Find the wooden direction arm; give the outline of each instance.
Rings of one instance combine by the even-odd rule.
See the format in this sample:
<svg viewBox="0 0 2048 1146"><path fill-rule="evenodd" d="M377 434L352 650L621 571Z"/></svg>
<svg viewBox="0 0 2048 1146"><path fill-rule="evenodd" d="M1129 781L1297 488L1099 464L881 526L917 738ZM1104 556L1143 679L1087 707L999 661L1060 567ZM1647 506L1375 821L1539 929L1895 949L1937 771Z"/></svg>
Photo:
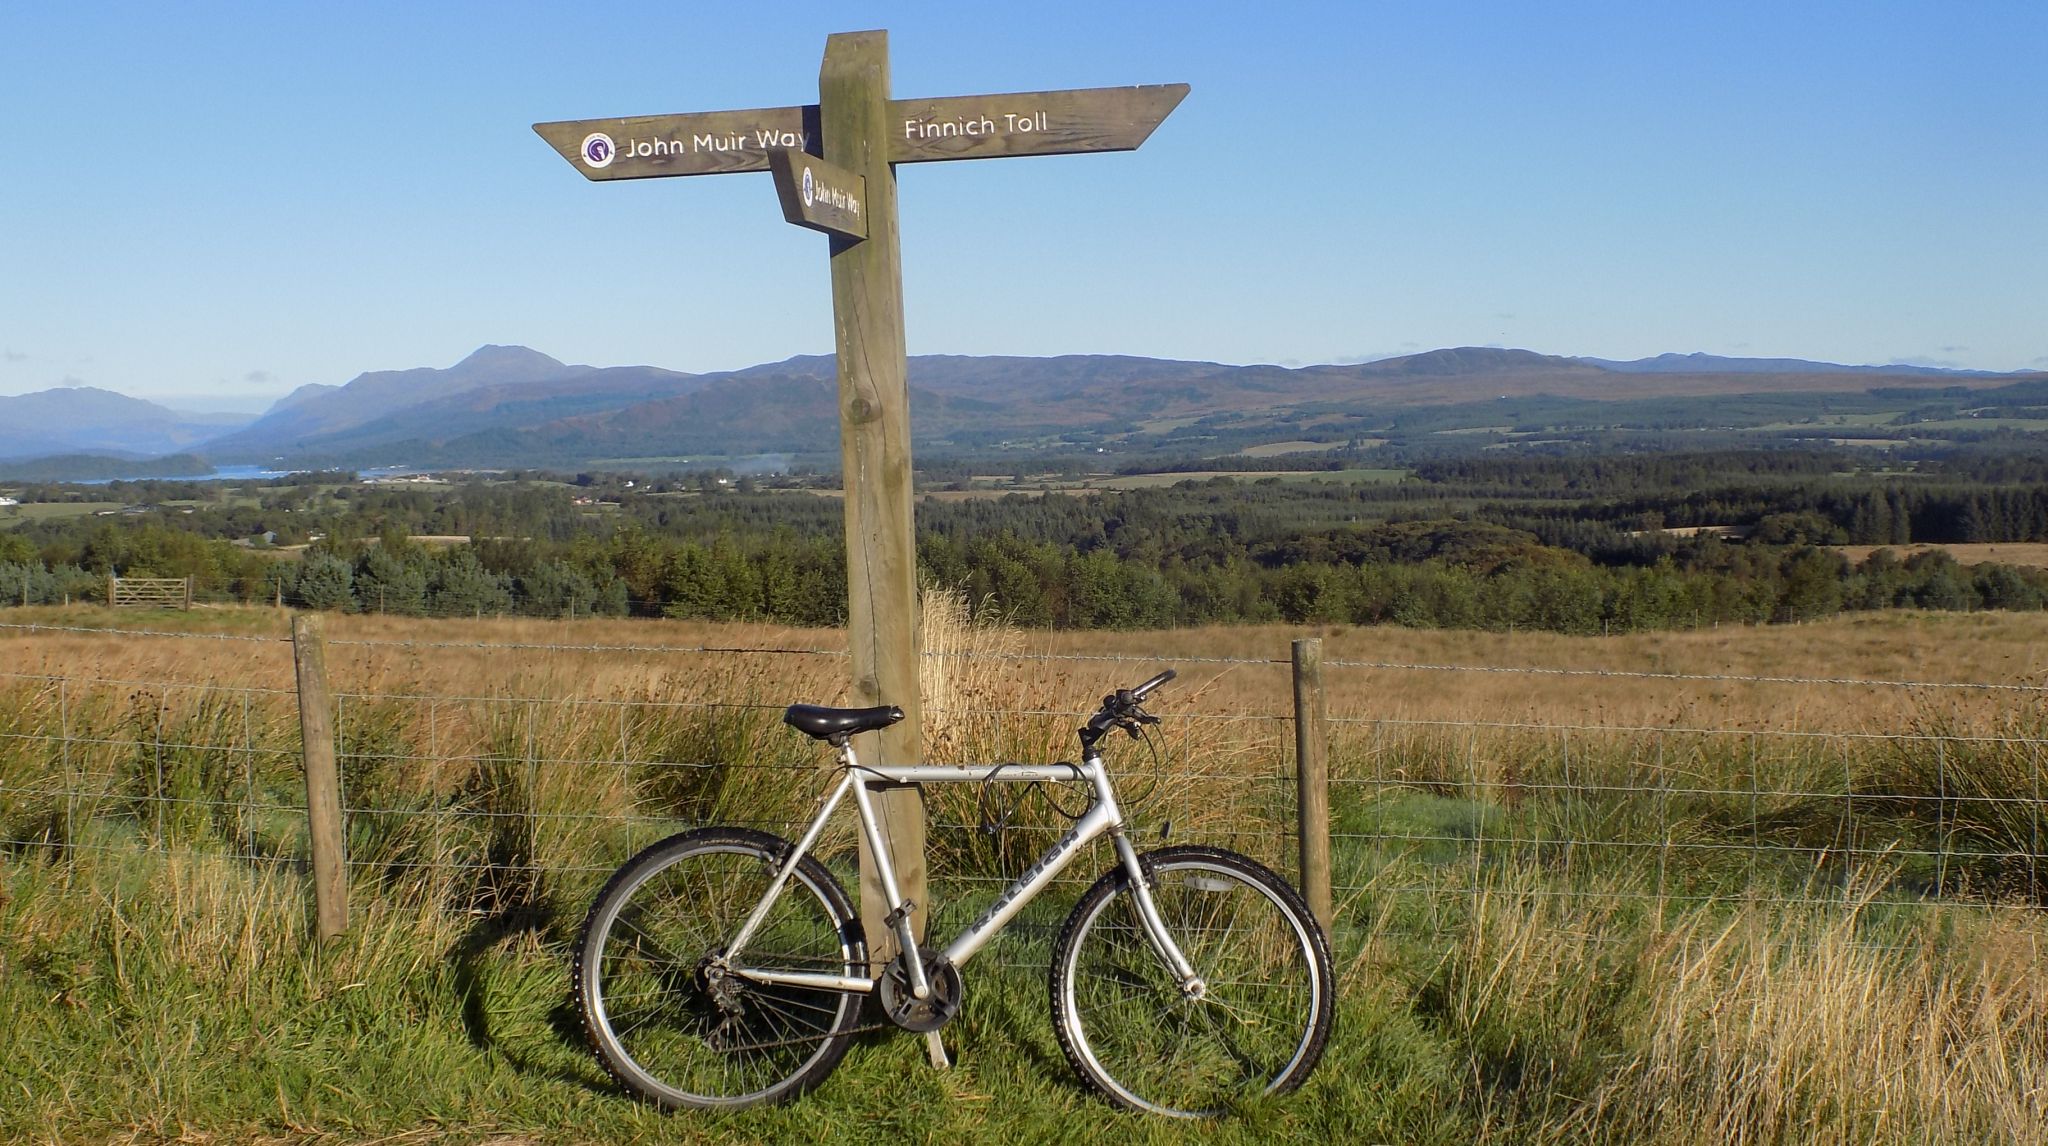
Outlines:
<svg viewBox="0 0 2048 1146"><path fill-rule="evenodd" d="M1128 150L1137 149L1190 91L1186 83L888 101L885 122L891 164L1018 156ZM586 177L596 181L770 170L769 152L782 148L822 156L818 107L814 104L787 107L539 123L533 129Z"/></svg>

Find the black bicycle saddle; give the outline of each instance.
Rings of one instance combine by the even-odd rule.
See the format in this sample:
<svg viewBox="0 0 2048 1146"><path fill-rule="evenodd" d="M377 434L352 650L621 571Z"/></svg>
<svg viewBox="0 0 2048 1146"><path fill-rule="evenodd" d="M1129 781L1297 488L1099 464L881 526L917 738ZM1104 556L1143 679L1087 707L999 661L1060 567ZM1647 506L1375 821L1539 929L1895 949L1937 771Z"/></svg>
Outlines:
<svg viewBox="0 0 2048 1146"><path fill-rule="evenodd" d="M785 723L814 738L829 740L884 728L904 719L904 712L898 706L882 706L863 708L838 708L795 703L787 708L784 715Z"/></svg>

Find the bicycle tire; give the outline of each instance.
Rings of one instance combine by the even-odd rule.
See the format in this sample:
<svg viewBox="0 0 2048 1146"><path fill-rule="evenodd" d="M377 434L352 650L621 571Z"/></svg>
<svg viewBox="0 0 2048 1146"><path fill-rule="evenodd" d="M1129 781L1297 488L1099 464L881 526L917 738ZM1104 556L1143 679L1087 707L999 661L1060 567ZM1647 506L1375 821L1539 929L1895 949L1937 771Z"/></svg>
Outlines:
<svg viewBox="0 0 2048 1146"><path fill-rule="evenodd" d="M1321 1058L1334 1029L1334 986L1327 938L1299 894L1279 876L1244 855L1215 848L1181 845L1140 855L1140 864L1169 933L1207 986L1201 1000L1187 999L1144 930L1126 870L1120 864L1089 888L1067 918L1055 943L1049 983L1053 1024L1062 1051L1082 1081L1121 1107L1186 1118L1219 1116L1251 1094L1289 1092L1303 1083Z"/></svg>
<svg viewBox="0 0 2048 1146"><path fill-rule="evenodd" d="M792 847L775 835L749 829L715 826L682 833L653 844L622 865L598 895L586 918L572 968L572 986L586 1035L601 1066L628 1090L665 1108L731 1109L792 1099L821 1083L845 1056L866 997L854 993L749 983L731 977L715 989L705 975L706 959L720 952L758 902ZM807 854L745 950L745 961L759 966L865 976L867 960L859 919L843 889L822 864Z"/></svg>

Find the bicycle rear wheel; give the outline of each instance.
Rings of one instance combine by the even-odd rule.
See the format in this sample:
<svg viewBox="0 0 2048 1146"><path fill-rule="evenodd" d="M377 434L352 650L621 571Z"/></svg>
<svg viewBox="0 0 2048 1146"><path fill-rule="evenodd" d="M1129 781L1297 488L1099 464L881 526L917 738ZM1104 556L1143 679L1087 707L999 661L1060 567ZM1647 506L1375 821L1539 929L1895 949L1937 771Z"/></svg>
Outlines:
<svg viewBox="0 0 2048 1146"><path fill-rule="evenodd" d="M1071 912L1056 942L1050 977L1052 1019L1062 1051L1082 1079L1122 1107L1181 1117L1215 1117L1250 1095L1290 1091L1302 1084L1320 1059L1334 1026L1334 995L1327 939L1297 892L1272 872L1241 854L1185 845L1140 856L1161 920L1206 987L1200 998L1187 998L1147 934L1126 871L1118 866L1095 883Z"/></svg>
<svg viewBox="0 0 2048 1146"><path fill-rule="evenodd" d="M676 835L647 848L620 868L593 903L577 948L572 982L586 1034L604 1069L633 1092L666 1107L734 1108L793 1098L823 1081L847 1051L865 996L828 990L753 983L718 973L712 964L763 896L791 846L774 835L740 828L708 828ZM838 883L816 858L805 856L746 948L741 961L768 969L866 975L866 954L857 916Z"/></svg>

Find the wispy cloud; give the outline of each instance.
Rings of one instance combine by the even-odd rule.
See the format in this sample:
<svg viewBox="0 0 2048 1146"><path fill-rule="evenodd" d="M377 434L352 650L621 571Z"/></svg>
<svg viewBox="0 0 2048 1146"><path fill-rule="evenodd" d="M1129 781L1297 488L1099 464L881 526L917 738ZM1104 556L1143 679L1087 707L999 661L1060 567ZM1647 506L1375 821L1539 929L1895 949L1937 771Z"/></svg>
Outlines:
<svg viewBox="0 0 2048 1146"><path fill-rule="evenodd" d="M1959 354L1968 352L1969 347L1960 345L1946 345L1938 348L1939 352L1946 354Z"/></svg>
<svg viewBox="0 0 2048 1146"><path fill-rule="evenodd" d="M8 362L21 362L28 361L30 357L27 353L10 349L0 350L0 358Z"/></svg>
<svg viewBox="0 0 2048 1146"><path fill-rule="evenodd" d="M242 378L245 383L257 385L268 385L276 382L276 378L271 372L259 369L247 372Z"/></svg>

